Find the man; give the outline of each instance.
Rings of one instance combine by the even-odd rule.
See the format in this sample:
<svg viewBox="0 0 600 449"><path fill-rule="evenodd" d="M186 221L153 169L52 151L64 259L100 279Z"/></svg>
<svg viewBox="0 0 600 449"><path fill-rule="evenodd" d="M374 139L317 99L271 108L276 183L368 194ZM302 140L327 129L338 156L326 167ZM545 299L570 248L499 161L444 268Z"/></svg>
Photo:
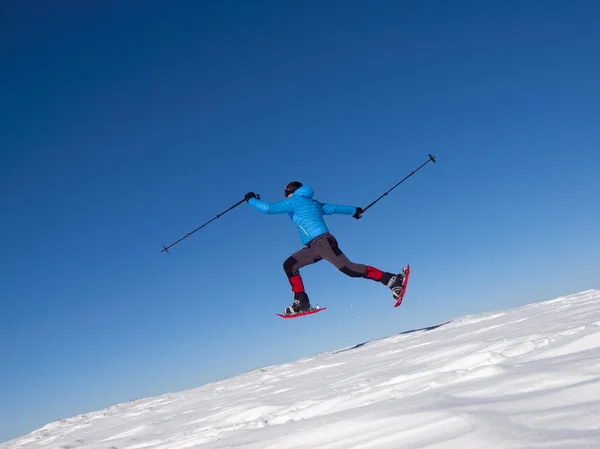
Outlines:
<svg viewBox="0 0 600 449"><path fill-rule="evenodd" d="M309 186L296 181L289 183L285 191L285 199L277 202L271 203L262 200L253 191L246 194L245 199L252 207L266 214L280 214L287 213L296 226L303 244L304 248L295 253L284 262L283 267L294 293L294 303L285 309L285 314L294 314L311 310L311 306L299 272L300 268L317 262L324 259L330 262L343 273L351 277L368 279L380 282L390 288L395 299L400 295L404 280L404 273L394 274L383 271L371 266L351 262L345 254L341 251L335 238L329 231L323 219L323 215L340 214L350 215L357 219L361 218L363 210L358 207L321 203L313 198L314 190Z"/></svg>

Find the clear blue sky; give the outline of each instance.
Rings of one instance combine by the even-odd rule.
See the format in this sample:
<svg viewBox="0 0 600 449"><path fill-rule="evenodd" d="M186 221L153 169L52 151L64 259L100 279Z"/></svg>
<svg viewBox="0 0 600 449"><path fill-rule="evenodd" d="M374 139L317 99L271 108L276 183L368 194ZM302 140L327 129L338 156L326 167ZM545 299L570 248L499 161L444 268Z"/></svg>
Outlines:
<svg viewBox="0 0 600 449"><path fill-rule="evenodd" d="M600 99L599 4L587 1L423 2L358 1L304 2L74 2L9 2L2 2L0 14L0 226L2 241L0 253L0 441L24 434L51 421L130 400L194 387L261 366L289 361L471 313L506 308L600 286ZM394 310L390 291L371 281L348 278L323 261L302 271L312 302L329 308L315 317L284 321L276 316L293 298L281 263L302 245L288 216L265 216L243 204L162 255L159 250L238 201L250 189L268 200L279 200L288 181L299 180L312 186L321 201L364 206L426 160L428 153L439 154L438 164L427 166L358 220L334 215L327 222L350 259L395 272L410 262L413 271L404 305Z"/></svg>

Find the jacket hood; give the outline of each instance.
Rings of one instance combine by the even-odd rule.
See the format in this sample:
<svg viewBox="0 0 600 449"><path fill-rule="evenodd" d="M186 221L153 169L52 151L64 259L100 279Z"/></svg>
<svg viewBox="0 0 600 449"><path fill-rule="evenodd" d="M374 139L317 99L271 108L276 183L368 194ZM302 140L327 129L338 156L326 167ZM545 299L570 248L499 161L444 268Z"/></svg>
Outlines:
<svg viewBox="0 0 600 449"><path fill-rule="evenodd" d="M300 196L311 199L314 195L314 189L311 187L307 185L303 185L303 186L297 189L294 193L294 195Z"/></svg>

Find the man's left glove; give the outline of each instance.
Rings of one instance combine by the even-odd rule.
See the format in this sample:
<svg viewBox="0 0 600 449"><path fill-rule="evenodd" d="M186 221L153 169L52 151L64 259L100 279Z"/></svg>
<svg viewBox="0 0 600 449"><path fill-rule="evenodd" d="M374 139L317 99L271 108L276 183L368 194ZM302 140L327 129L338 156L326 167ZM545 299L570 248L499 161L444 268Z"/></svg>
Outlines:
<svg viewBox="0 0 600 449"><path fill-rule="evenodd" d="M252 198L260 199L260 195L256 194L253 192L248 192L245 196L244 198L247 202Z"/></svg>
<svg viewBox="0 0 600 449"><path fill-rule="evenodd" d="M363 213L363 209L357 206L355 214L352 216L356 219L360 219L361 218Z"/></svg>

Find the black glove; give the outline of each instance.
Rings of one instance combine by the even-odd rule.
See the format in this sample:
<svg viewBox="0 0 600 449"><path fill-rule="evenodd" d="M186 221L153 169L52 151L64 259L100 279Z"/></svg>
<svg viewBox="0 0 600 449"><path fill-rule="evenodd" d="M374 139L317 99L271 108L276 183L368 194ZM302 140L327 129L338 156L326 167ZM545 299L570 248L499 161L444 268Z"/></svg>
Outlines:
<svg viewBox="0 0 600 449"><path fill-rule="evenodd" d="M356 208L356 213L352 216L356 219L360 219L361 217L362 212L363 214L363 209L359 207Z"/></svg>
<svg viewBox="0 0 600 449"><path fill-rule="evenodd" d="M248 192L245 196L244 198L247 202L252 198L260 199L260 195L256 194L253 192Z"/></svg>

